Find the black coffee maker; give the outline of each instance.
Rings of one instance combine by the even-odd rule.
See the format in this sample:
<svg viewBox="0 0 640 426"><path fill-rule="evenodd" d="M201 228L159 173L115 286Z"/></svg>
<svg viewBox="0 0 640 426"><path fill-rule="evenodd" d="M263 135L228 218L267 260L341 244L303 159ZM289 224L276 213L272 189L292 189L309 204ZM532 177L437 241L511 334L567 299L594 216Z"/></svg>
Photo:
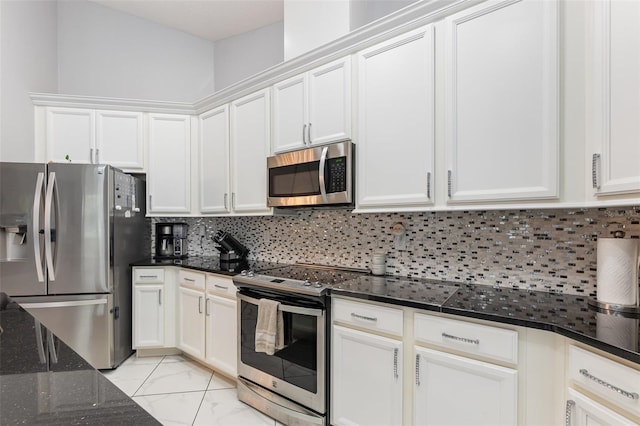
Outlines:
<svg viewBox="0 0 640 426"><path fill-rule="evenodd" d="M223 270L233 271L238 269L242 265L246 263L246 257L249 252L249 250L231 235L219 229L211 239L219 245L215 247L220 251L220 269Z"/></svg>
<svg viewBox="0 0 640 426"><path fill-rule="evenodd" d="M187 257L187 242L188 224L184 223L156 223L156 258L161 259L177 259Z"/></svg>

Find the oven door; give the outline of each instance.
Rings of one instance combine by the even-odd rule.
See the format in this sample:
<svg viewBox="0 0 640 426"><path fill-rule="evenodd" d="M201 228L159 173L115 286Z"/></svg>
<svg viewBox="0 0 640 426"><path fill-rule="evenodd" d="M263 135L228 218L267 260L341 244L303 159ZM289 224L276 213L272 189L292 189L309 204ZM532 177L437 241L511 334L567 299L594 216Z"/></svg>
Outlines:
<svg viewBox="0 0 640 426"><path fill-rule="evenodd" d="M325 394L325 311L322 307L312 308L281 302L280 309L283 313L285 347L271 355L255 351L255 334L259 300L238 292L240 304L238 311L239 336L238 349L238 375L274 392L290 399L321 414L326 413Z"/></svg>

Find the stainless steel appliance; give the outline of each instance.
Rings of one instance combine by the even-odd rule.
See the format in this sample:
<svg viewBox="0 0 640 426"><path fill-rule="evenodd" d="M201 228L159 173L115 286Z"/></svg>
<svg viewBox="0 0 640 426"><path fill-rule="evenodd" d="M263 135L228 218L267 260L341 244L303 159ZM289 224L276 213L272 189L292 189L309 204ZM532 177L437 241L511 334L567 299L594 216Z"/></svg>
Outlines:
<svg viewBox="0 0 640 426"><path fill-rule="evenodd" d="M188 256L187 249L187 242L188 224L184 223L156 223L156 240L155 245L156 249L156 253L155 257L159 259L174 259L185 258Z"/></svg>
<svg viewBox="0 0 640 426"><path fill-rule="evenodd" d="M114 368L131 353L131 263L144 255L148 250L150 231L145 215L145 191L144 182L107 165L0 163L0 290L8 294L97 369Z"/></svg>
<svg viewBox="0 0 640 426"><path fill-rule="evenodd" d="M296 151L278 154L267 158L268 178L268 194L267 205L271 207L285 207L353 204L355 200L354 193L354 143L346 141Z"/></svg>
<svg viewBox="0 0 640 426"><path fill-rule="evenodd" d="M240 305L238 311L239 336L238 347L238 395L239 399L285 424L305 424L326 425L328 393L327 357L329 341L329 314L330 306L327 296L328 286L358 277L363 273L358 270L341 270L313 265L298 264L294 265L271 265L264 272L244 271L232 279L237 288ZM259 300L263 298L279 301L284 323L284 348L271 355L255 351L255 335Z"/></svg>

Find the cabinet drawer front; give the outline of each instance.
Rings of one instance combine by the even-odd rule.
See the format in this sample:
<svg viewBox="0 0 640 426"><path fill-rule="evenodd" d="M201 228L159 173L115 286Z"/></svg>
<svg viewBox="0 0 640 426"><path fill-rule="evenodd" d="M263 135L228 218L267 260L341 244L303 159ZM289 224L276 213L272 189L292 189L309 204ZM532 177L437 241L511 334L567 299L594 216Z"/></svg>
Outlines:
<svg viewBox="0 0 640 426"><path fill-rule="evenodd" d="M164 269L156 268L134 268L134 283L164 283Z"/></svg>
<svg viewBox="0 0 640 426"><path fill-rule="evenodd" d="M179 280L179 285L203 290L205 289L205 275L202 273L193 272L186 270L180 269L178 275Z"/></svg>
<svg viewBox="0 0 640 426"><path fill-rule="evenodd" d="M416 313L414 325L416 341L430 343L468 353L516 364L518 360L518 333L514 331L461 321Z"/></svg>
<svg viewBox="0 0 640 426"><path fill-rule="evenodd" d="M376 331L402 336L403 332L403 311L399 309L364 303L341 299L333 299L333 320L345 323Z"/></svg>
<svg viewBox="0 0 640 426"><path fill-rule="evenodd" d="M602 397L608 401L640 417L640 371L628 367L611 360L574 346L569 346L568 375L570 380L588 390Z"/></svg>
<svg viewBox="0 0 640 426"><path fill-rule="evenodd" d="M236 295L236 288L233 283L231 278L222 277L213 275L206 275L206 290L210 293L233 298L235 299Z"/></svg>

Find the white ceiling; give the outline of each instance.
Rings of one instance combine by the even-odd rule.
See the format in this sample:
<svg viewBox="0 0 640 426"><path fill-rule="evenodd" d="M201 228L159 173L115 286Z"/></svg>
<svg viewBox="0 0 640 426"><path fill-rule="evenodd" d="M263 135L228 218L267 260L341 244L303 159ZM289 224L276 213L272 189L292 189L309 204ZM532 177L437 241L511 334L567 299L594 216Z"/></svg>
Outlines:
<svg viewBox="0 0 640 426"><path fill-rule="evenodd" d="M114 9L191 34L204 39L215 41L256 29L283 20L284 9L283 0L90 0L96 3Z"/></svg>

